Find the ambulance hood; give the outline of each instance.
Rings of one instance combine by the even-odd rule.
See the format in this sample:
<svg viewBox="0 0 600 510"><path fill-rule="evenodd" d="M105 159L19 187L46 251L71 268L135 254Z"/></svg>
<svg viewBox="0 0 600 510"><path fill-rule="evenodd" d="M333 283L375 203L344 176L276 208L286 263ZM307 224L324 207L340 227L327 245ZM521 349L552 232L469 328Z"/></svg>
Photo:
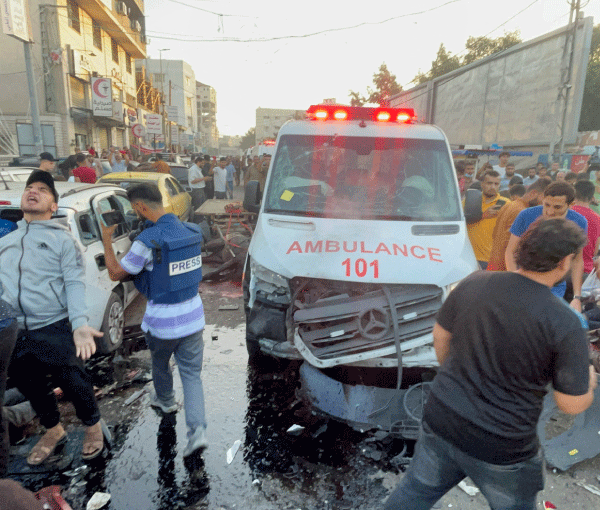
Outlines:
<svg viewBox="0 0 600 510"><path fill-rule="evenodd" d="M466 231L466 224L460 221L444 222L427 222L310 218L269 214L262 211L252 240L249 253L253 261L287 278L300 277L368 283L380 283L433 284L441 287L457 282L475 270L477 265Z"/></svg>

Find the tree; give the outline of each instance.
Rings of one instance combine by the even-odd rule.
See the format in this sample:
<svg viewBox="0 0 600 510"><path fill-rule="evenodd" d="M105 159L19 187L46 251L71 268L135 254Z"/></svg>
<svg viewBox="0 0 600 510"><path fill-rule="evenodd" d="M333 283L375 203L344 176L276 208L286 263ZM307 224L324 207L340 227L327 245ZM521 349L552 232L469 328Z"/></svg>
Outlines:
<svg viewBox="0 0 600 510"><path fill-rule="evenodd" d="M351 106L362 106L366 103L375 104L379 105L386 102L392 96L402 91L402 87L398 83L395 75L391 74L385 63L381 63L378 72L373 75L373 81L375 88L367 87L367 91L368 97L362 96L359 92L349 91Z"/></svg>
<svg viewBox="0 0 600 510"><path fill-rule="evenodd" d="M461 61L459 57L446 50L444 44L442 43L439 48L435 60L432 62L430 71L423 73L419 72L413 81L420 84L438 77L461 67Z"/></svg>
<svg viewBox="0 0 600 510"><path fill-rule="evenodd" d="M582 107L579 126L579 131L591 131L600 130L600 24L594 27L593 32L586 77L584 88Z"/></svg>
<svg viewBox="0 0 600 510"><path fill-rule="evenodd" d="M418 72L412 82L420 84L436 78L470 63L511 47L521 42L520 34L517 29L516 31L506 33L498 38L492 39L483 36L477 37L469 36L465 45L466 53L462 59L457 55L453 55L445 49L445 45L441 44L436 55L436 59L432 62L430 70L426 73Z"/></svg>
<svg viewBox="0 0 600 510"><path fill-rule="evenodd" d="M516 29L515 31L506 33L502 36L495 39L491 39L484 36L478 37L474 37L470 36L467 40L465 47L467 51L466 55L462 58L462 65L466 65L485 57L504 50L522 42L520 36L520 32Z"/></svg>
<svg viewBox="0 0 600 510"><path fill-rule="evenodd" d="M255 129L256 128L253 127L249 128L245 135L242 136L240 144L241 149L245 150L255 145Z"/></svg>

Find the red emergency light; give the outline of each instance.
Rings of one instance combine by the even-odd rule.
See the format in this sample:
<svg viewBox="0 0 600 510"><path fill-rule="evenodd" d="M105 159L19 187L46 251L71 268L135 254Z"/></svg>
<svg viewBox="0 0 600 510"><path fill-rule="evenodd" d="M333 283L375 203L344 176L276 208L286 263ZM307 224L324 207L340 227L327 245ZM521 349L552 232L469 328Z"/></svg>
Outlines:
<svg viewBox="0 0 600 510"><path fill-rule="evenodd" d="M269 140L264 140L263 143L265 145L275 145L275 140L271 139L267 139Z"/></svg>
<svg viewBox="0 0 600 510"><path fill-rule="evenodd" d="M394 108L380 107L376 108L368 107L356 107L337 105L324 104L322 105L311 105L305 114L309 120L336 120L340 121L351 120L358 120L380 122L390 122L409 123L416 118L413 108Z"/></svg>

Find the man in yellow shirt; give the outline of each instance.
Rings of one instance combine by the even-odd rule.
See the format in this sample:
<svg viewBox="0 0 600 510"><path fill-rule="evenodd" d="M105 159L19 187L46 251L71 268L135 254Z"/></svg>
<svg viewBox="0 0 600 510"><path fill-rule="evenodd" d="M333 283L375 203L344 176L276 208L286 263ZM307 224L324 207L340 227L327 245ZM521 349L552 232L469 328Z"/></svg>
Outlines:
<svg viewBox="0 0 600 510"><path fill-rule="evenodd" d="M482 216L479 221L467 224L467 232L474 251L475 256L481 268L485 270L489 261L493 244L493 233L496 223L498 214L503 205L511 201L503 197L498 193L501 179L499 173L494 170L488 170L482 177L481 183L482 199Z"/></svg>

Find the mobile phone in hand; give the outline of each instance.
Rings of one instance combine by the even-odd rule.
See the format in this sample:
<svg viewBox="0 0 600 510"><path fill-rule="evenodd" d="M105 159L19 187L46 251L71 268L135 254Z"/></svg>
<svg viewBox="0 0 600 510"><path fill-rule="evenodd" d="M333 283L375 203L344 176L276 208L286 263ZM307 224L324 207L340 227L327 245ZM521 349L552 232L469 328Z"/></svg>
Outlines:
<svg viewBox="0 0 600 510"><path fill-rule="evenodd" d="M107 227L109 227L113 225L118 224L122 221L122 214L118 211L108 211L101 214L103 220Z"/></svg>

